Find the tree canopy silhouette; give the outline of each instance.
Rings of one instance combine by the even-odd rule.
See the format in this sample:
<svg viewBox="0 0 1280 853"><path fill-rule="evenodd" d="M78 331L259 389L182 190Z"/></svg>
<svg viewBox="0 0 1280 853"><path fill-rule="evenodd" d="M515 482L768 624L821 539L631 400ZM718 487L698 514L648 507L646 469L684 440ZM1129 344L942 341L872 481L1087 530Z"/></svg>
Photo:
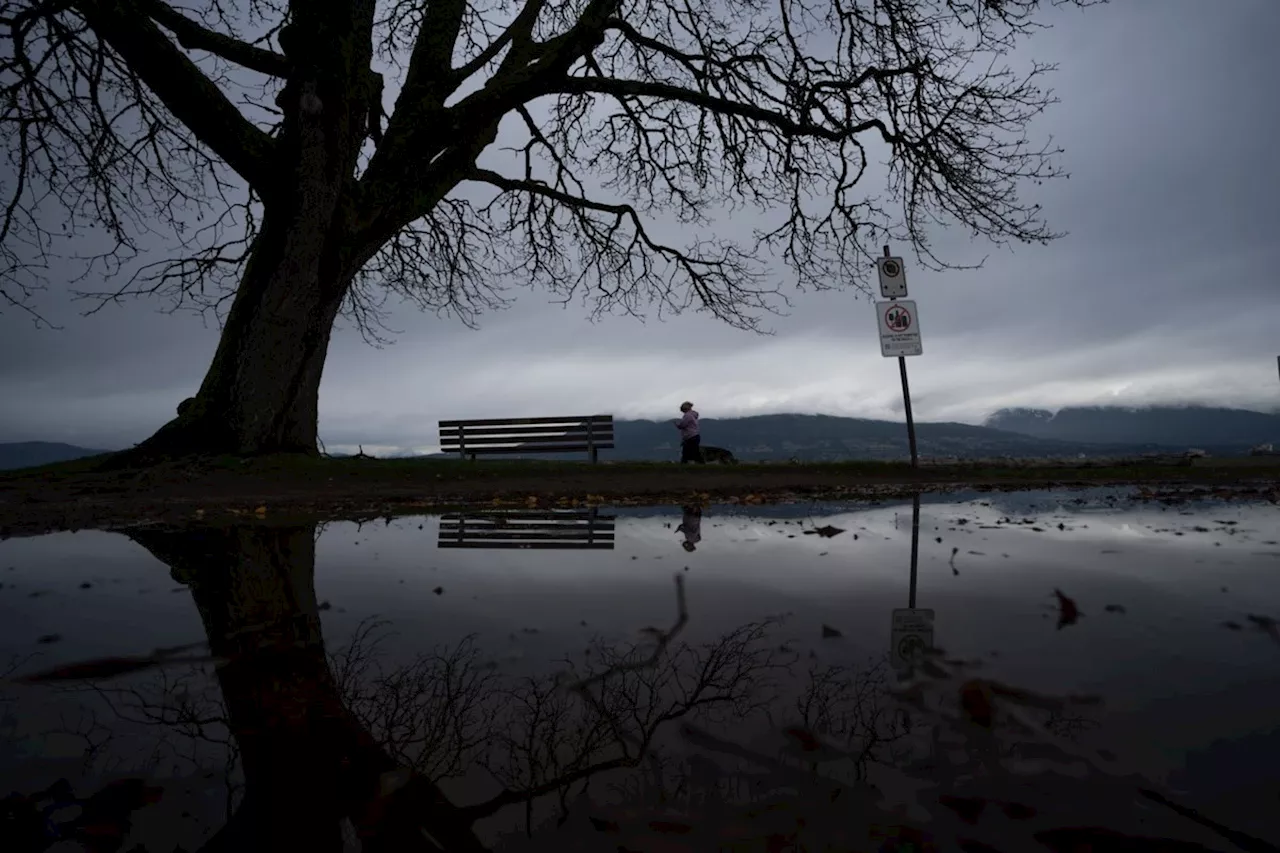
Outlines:
<svg viewBox="0 0 1280 853"><path fill-rule="evenodd" d="M27 311L54 258L74 254L94 280L112 279L114 290L81 292L104 301L156 293L223 318L220 342L202 386L177 417L137 448L136 456L316 450L318 390L332 328L343 313L378 341L389 295L472 322L477 312L503 306L510 286L540 286L565 300L582 299L592 313L699 310L751 330L791 287L823 289L859 282L884 235L907 239L933 264L927 234L935 225L958 225L992 240L1045 241L1054 236L1019 188L1060 174L1054 146L1029 139L1028 122L1053 101L1040 63L1015 71L1004 58L1057 5L1090 5L1093 0L204 0L182 7L157 0L14 0L0 4L3 131L9 159L0 225L0 305ZM155 233L170 238L165 260L147 262L144 251ZM749 228L722 220L744 208L755 212Z"/></svg>

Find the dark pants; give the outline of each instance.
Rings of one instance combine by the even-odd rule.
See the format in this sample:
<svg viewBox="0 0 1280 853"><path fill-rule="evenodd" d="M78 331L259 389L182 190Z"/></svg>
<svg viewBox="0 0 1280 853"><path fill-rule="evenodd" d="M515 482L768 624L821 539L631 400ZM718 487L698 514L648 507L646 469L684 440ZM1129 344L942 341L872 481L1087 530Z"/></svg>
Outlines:
<svg viewBox="0 0 1280 853"><path fill-rule="evenodd" d="M701 464L705 463L700 450L700 436L695 436L690 438L682 440L681 457L681 463L695 462Z"/></svg>

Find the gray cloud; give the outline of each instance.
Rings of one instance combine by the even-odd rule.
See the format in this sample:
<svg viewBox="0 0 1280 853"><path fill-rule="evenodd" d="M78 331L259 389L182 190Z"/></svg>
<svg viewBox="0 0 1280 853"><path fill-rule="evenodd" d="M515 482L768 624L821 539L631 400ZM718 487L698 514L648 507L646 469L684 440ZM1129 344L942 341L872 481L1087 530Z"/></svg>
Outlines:
<svg viewBox="0 0 1280 853"><path fill-rule="evenodd" d="M1061 101L1033 129L1064 146L1069 180L1028 190L1067 237L1047 247L991 248L953 232L938 234L936 248L951 261L987 260L984 269L936 273L908 264L912 296L919 301L925 355L909 361L918 418L975 421L1002 405L1058 406L1085 403L1197 402L1273 409L1280 398L1275 361L1280 309L1275 270L1280 268L1280 170L1270 149L1280 127L1272 91L1280 5L1270 0L1238 0L1230 5L1181 0L1146 0L1057 15L1057 26L1031 40L1025 56L1061 65L1051 83ZM438 418L607 411L626 417L668 416L687 397L709 417L788 410L878 417L901 417L896 364L878 354L872 305L851 292L795 295L789 315L768 321L777 335L765 338L730 329L703 315L689 314L663 322L613 318L587 324L581 305L555 306L540 292L520 292L512 309L483 317L479 331L407 309L396 312L389 324L403 332L392 347L372 350L348 327L336 332L321 392L321 434L330 446L431 447ZM147 436L198 385L216 342L216 330L187 315L160 315L157 302L137 302L82 319L56 292L42 301L66 329L36 331L21 315L0 314L0 441L40 438L119 447ZM738 234L750 220L737 216L716 225L722 235Z"/></svg>

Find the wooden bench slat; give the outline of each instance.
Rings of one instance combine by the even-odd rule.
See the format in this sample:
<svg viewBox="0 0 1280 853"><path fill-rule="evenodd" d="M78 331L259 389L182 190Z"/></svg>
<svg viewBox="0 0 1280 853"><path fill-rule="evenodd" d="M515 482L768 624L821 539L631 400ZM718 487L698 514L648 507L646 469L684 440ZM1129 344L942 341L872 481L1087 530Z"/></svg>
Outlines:
<svg viewBox="0 0 1280 853"><path fill-rule="evenodd" d="M524 435L587 434L587 427L583 425L568 426L500 427L474 428L440 428L440 438L456 438L463 435L469 438L474 435L478 437L510 435L515 436ZM592 435L613 435L613 425L593 425L590 430Z"/></svg>
<svg viewBox="0 0 1280 853"><path fill-rule="evenodd" d="M581 531L601 531L610 532L616 529L614 522L602 522L594 524L543 524L539 523L529 524L495 524L469 519L460 522L456 521L440 525L440 530L455 533L460 529L482 533L490 531L509 531L517 533L530 533L571 534Z"/></svg>
<svg viewBox="0 0 1280 853"><path fill-rule="evenodd" d="M443 420L439 422L440 428L464 426L504 426L570 423L575 422L612 423L613 415L587 415L585 416L548 417L522 418L501 418L458 420Z"/></svg>
<svg viewBox="0 0 1280 853"><path fill-rule="evenodd" d="M494 530L510 530L518 532L558 531L569 532L580 530L603 530L610 531L615 529L615 522L608 521L573 523L564 523L541 521L520 524L510 523L494 523L490 520L473 518L441 520L440 529L454 531L463 527L469 530L483 531Z"/></svg>
<svg viewBox="0 0 1280 853"><path fill-rule="evenodd" d="M522 509L514 511L478 512L468 513L447 513L439 517L441 521L455 522L460 520L473 521L494 521L501 519L504 523L510 521L529 521L558 520L578 522L601 521L614 522L617 516L609 514L598 514L590 510L567 509L559 510L555 509L535 510Z"/></svg>
<svg viewBox="0 0 1280 853"><path fill-rule="evenodd" d="M471 539L482 539L486 541L578 541L595 540L600 541L613 540L615 534L610 531L605 532L586 530L562 533L536 532L532 533L499 531L474 531L468 528L459 536L457 532L441 532L440 539L466 540Z"/></svg>
<svg viewBox="0 0 1280 853"><path fill-rule="evenodd" d="M506 436L486 437L466 435L462 440L457 438L441 439L441 447L457 447L462 444L469 448L473 446L494 445L547 445L559 443L587 443L587 437L586 433L577 433L570 435L551 435L518 437ZM612 438L606 439L602 437L597 441L593 433L593 443L602 447L606 442L612 444Z"/></svg>
<svg viewBox="0 0 1280 853"><path fill-rule="evenodd" d="M480 540L460 542L456 541L440 540L436 543L438 548L504 549L513 550L517 549L538 550L615 550L615 543L611 541L602 541L590 542L586 541L570 542L506 542L496 541L492 542Z"/></svg>
<svg viewBox="0 0 1280 853"><path fill-rule="evenodd" d="M472 448L469 444L465 449L465 453L470 454L474 453L479 455L490 454L528 453L536 454L540 453L583 452L593 449L612 449L613 445L598 444L588 445L584 443L579 445L550 445L533 448L528 446L518 447L478 447ZM443 451L457 453L460 449L456 447L447 448Z"/></svg>

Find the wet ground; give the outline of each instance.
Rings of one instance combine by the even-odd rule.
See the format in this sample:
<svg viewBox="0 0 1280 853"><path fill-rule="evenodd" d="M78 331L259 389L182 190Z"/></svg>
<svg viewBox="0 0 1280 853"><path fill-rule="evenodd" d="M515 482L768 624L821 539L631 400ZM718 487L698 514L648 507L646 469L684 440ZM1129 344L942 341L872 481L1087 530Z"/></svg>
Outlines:
<svg viewBox="0 0 1280 853"><path fill-rule="evenodd" d="M758 507L529 509L286 526L151 527L59 534L0 542L0 752L0 850L492 849L621 850L1275 850L1280 838L1280 508L1264 500L1131 501L1127 490L926 495L919 501Z"/></svg>

